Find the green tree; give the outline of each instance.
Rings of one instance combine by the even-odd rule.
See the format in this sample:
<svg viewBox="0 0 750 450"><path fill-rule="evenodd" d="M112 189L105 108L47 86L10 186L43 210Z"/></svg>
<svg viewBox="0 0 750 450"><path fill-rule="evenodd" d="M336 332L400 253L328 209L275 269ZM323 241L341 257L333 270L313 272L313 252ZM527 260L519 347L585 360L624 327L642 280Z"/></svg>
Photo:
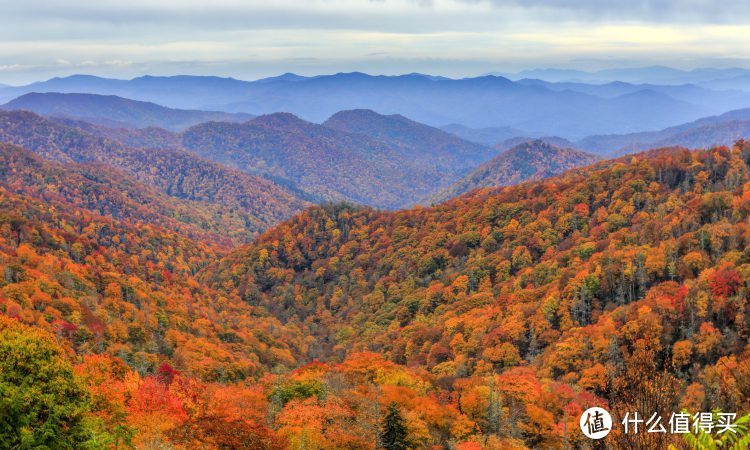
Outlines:
<svg viewBox="0 0 750 450"><path fill-rule="evenodd" d="M733 421L735 432L726 432L719 434L710 434L701 429L692 431L692 433L683 435L683 439L688 448L692 450L742 450L750 448L750 413ZM715 422L717 419L718 411L714 413ZM670 450L676 448L671 445Z"/></svg>
<svg viewBox="0 0 750 450"><path fill-rule="evenodd" d="M408 435L408 431L398 406L394 401L388 405L381 430L380 435L380 442L383 448L387 450L403 450L412 448Z"/></svg>
<svg viewBox="0 0 750 450"><path fill-rule="evenodd" d="M15 320L0 316L0 448L22 449L39 448L48 449L103 448L107 443L104 435L94 432L92 424L85 416L88 406L87 394L76 381L71 366L62 349L50 334L21 324Z"/></svg>

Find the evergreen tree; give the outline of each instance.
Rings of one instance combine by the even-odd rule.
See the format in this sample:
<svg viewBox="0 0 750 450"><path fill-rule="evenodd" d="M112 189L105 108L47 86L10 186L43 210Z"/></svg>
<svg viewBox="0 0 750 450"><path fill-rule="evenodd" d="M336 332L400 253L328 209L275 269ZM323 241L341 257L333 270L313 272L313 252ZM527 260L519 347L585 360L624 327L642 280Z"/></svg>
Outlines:
<svg viewBox="0 0 750 450"><path fill-rule="evenodd" d="M403 450L413 448L408 437L408 431L398 406L394 401L388 405L381 430L380 437L380 442L383 448L387 450Z"/></svg>

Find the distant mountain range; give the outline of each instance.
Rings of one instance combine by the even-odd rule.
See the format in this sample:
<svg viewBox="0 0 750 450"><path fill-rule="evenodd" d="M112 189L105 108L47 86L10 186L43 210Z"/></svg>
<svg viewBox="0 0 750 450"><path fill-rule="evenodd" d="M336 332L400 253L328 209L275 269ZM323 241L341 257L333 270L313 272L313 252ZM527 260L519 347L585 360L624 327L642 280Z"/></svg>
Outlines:
<svg viewBox="0 0 750 450"><path fill-rule="evenodd" d="M443 130L467 140L489 146L493 146L502 141L520 136L530 136L537 137L543 135L540 133L530 132L510 127L496 127L474 128L469 127L459 124L451 124L440 127Z"/></svg>
<svg viewBox="0 0 750 450"><path fill-rule="evenodd" d="M722 113L728 110L746 107L750 104L750 92L741 91L736 89L718 90L713 90L693 84L665 85L651 84L635 84L619 81L615 81L603 84L589 84L577 82L549 82L538 79L523 79L516 82L522 85L543 87L553 91L572 91L609 99L621 98L634 95L641 96L666 96L685 103L705 105L714 113Z"/></svg>
<svg viewBox="0 0 750 450"><path fill-rule="evenodd" d="M0 99L8 100L32 92L88 93L119 96L135 100L152 102L174 108L256 114L290 112L305 120L320 123L341 110L370 109L382 114L398 114L432 126L458 124L473 128L503 127L548 135L577 139L594 134L620 134L665 128L729 110L750 105L750 94L717 92L705 86L687 86L629 85L597 86L574 84L559 84L530 80L512 81L499 75L456 80L419 74L395 76L374 76L361 73L340 73L313 77L305 77L289 74L251 82L227 78L187 76L161 77L146 76L128 80L118 80L82 75L54 79L25 86L0 88Z"/></svg>
<svg viewBox="0 0 750 450"><path fill-rule="evenodd" d="M186 150L206 158L282 184L299 198L307 201L344 200L385 208L400 208L430 197L436 192L445 189L497 154L535 139L560 148L573 148L600 155L618 155L655 148L675 146L698 148L731 144L740 139L750 137L750 108L740 109L653 131L615 134L596 134L573 140L540 132L511 127L472 128L461 124L446 125L439 129L397 114L385 115L364 109L338 111L318 126L290 114L270 114L256 121L251 114L175 109L151 103L108 95L88 94L30 93L8 102L1 109L29 110L54 119L59 124L79 129L92 135L116 141L128 147ZM597 86L573 83L549 83L536 80L523 80L518 83L553 92L568 92L572 89L586 90L582 95L621 98L648 95L625 82ZM707 90L693 86L661 86L657 96L688 97L700 93L718 99L730 94ZM289 75L257 81L271 85L281 80L286 83L305 83L308 78ZM331 163L312 165L310 161L327 161Z"/></svg>
<svg viewBox="0 0 750 450"><path fill-rule="evenodd" d="M409 206L448 186L498 153L492 148L467 141L438 129L398 116L384 116L368 110L344 111L337 113L322 125L305 121L289 113L270 114L239 123L230 121L245 118L228 114L168 109L155 104L96 94L49 94L28 94L7 104L6 108L26 108L51 115L47 121L35 114L19 111L5 113L5 127L0 126L0 139L40 152L44 157L62 161L86 162L98 160L137 174L141 181L158 182L170 195L182 188L171 184L180 182L183 171L178 167L188 159L195 159L189 165L200 165L200 161L217 163L212 167L244 172L248 181L262 177L269 186L274 184L298 202L287 199L286 203L296 205L303 201L346 201L388 209ZM202 122L178 133L157 127L134 128L139 125L155 123L176 125L176 120L199 120L206 117L231 120ZM155 181L153 172L166 156L177 160L171 167L162 167L164 178ZM285 217L285 213L250 211L273 220Z"/></svg>
<svg viewBox="0 0 750 450"><path fill-rule="evenodd" d="M237 195L251 198L257 190L280 189L278 197L288 196L286 204L299 205L306 201L348 201L391 210L422 202L446 199L477 187L503 185L550 176L592 161L591 155L569 149L575 149L600 155L620 155L654 148L677 146L697 148L728 144L750 136L750 109L740 109L656 131L592 135L576 141L511 127L472 128L455 123L439 129L397 114L385 115L364 109L338 111L319 125L285 112L254 117L248 114L176 109L110 95L88 94L30 93L4 104L3 109L27 109L54 119L43 123L47 135L71 137L70 129L85 134L78 142L93 138L117 143L123 148L160 149L159 154L122 154L123 150L98 150L96 156L88 155L70 158L72 149L80 150L78 143L67 149L46 145L43 131L38 144L13 136L5 140L36 150L43 148L48 157L63 161L102 161L138 174L139 180L160 183L167 194L193 198L172 185L175 179L154 180L147 165L159 166L157 156L169 155L179 161L198 157L188 165L194 166L204 159L218 163L215 170L240 170L247 179ZM565 93L574 88L590 90L581 94L636 98L644 94L625 82L598 86L523 80L530 88ZM253 210L248 213L262 218L249 228L256 231L287 216L289 211ZM688 86L664 87L656 96L684 95L716 92ZM255 83L306 83L309 79L289 74ZM110 148L103 144L84 144L84 148L95 147ZM181 80L188 85L196 81L189 77ZM365 75L363 83L373 81ZM207 200L200 193L197 200Z"/></svg>
<svg viewBox="0 0 750 450"><path fill-rule="evenodd" d="M502 75L515 80L527 78L539 79L551 82L576 82L601 84L616 81L641 84L645 83L671 85L690 84L698 84L708 87L718 88L722 86L734 85L735 90L743 85L745 89L750 88L750 83L742 83L742 81L750 82L750 70L742 68L729 68L725 69L707 68L701 68L687 71L664 66L650 66L648 67L607 69L596 71L586 71L566 69L541 69L527 70L516 73L491 73L495 75Z"/></svg>
<svg viewBox="0 0 750 450"><path fill-rule="evenodd" d="M172 130L182 130L194 125L209 121L218 121L241 122L251 119L253 115L242 113L230 113L210 111L172 109L149 102L137 101L111 95L106 96L93 94L67 93L30 93L21 96L1 106L0 109L11 110L28 110L44 116L74 118L113 127L133 127L140 128L154 126Z"/></svg>
<svg viewBox="0 0 750 450"><path fill-rule="evenodd" d="M431 202L436 203L441 202L479 188L508 186L527 181L537 180L560 174L572 168L587 166L599 160L597 156L576 150L559 148L540 139L520 144L502 153L491 160L481 165L464 178L432 197Z"/></svg>
<svg viewBox="0 0 750 450"><path fill-rule="evenodd" d="M603 135L591 136L576 142L575 147L588 151L600 154L618 155L636 152L659 147L679 146L689 148L706 148L716 145L731 145L738 140L750 137L750 108L727 112L721 115L708 117L674 127L670 127L659 131L635 133L622 135Z"/></svg>
<svg viewBox="0 0 750 450"><path fill-rule="evenodd" d="M750 108L730 111L717 116L711 116L660 130L622 134L593 135L573 141L557 136L545 136L539 133L525 133L521 130L498 128L475 129L459 125L446 126L442 129L471 141L491 146L499 151L505 151L517 145L536 139L558 147L578 149L604 156L616 156L655 148L676 146L694 149L723 145L729 146L741 139L750 139Z"/></svg>

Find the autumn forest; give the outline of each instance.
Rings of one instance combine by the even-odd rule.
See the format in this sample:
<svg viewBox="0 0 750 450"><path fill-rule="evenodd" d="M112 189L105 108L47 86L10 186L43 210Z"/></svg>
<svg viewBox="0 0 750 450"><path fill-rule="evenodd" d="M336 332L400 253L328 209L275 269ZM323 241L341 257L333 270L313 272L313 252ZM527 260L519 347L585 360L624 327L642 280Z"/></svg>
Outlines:
<svg viewBox="0 0 750 450"><path fill-rule="evenodd" d="M249 117L171 110L93 95L81 106L79 98L47 98L56 113L32 112L34 98L20 110L6 107L0 118L0 447L12 449L433 449L437 450L747 448L750 433L750 143L744 141L698 149L670 146L622 156L592 154L533 138L507 150L489 146L407 118L360 109L340 112L319 125L288 113ZM736 413L736 430L723 436L695 428L684 434L626 432L619 424L638 411L643 415ZM610 411L615 425L606 440L590 440L578 425L584 411L597 405ZM89 112L87 118L70 112L77 107Z"/></svg>

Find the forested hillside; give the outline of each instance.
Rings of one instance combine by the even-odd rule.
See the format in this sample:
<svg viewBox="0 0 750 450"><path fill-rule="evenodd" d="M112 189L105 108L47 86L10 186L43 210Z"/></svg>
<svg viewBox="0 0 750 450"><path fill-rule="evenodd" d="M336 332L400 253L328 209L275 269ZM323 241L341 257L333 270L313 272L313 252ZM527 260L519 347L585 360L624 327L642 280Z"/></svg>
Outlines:
<svg viewBox="0 0 750 450"><path fill-rule="evenodd" d="M76 128L94 136L108 138L121 143L128 147L134 147L158 149L177 149L181 148L181 144L179 134L167 130L163 128L155 127L136 128L128 127L104 126L78 119L64 118L53 118L53 121L69 127Z"/></svg>
<svg viewBox="0 0 750 450"><path fill-rule="evenodd" d="M490 148L464 140L442 130L413 121L400 115L382 115L370 110L339 111L322 124L327 127L348 132L364 134L385 143L396 146L399 152L408 157L410 161L422 166L435 167L447 172L460 175L493 157L497 153Z"/></svg>
<svg viewBox="0 0 750 450"><path fill-rule="evenodd" d="M707 410L747 411L750 391L747 303L750 266L748 215L750 211L750 145L740 143L737 148L692 152L681 150L665 151L604 163L556 178L499 189L486 189L432 208L385 213L342 206L312 209L264 234L258 242L203 271L202 279L267 311L313 338L307 355L333 361L355 352L373 351L397 364L423 369L441 385L443 402L459 409L474 431L451 430L447 435L415 417L406 424L415 436L426 433L423 443L445 445L452 439L474 439L484 444L491 435L496 447L562 448L565 440L578 439L563 418L577 417L588 404L605 404L619 419L629 410L646 407L651 411ZM625 435L615 432L611 441L628 448L663 448L672 436L655 434Z"/></svg>
<svg viewBox="0 0 750 450"><path fill-rule="evenodd" d="M567 170L592 164L598 160L597 156L568 148L561 148L540 139L521 143L493 158L447 188L438 193L432 198L433 202L444 201L478 188L507 186L526 181L538 180L562 173Z"/></svg>
<svg viewBox="0 0 750 450"><path fill-rule="evenodd" d="M38 446L68 441L72 447L373 449L386 439L409 448L492 449L585 448L589 441L577 430L581 411L593 405L606 406L619 421L626 412L643 407L655 412L720 410L741 413L750 410L750 353L747 297L750 286L750 145L740 141L736 147L701 151L663 150L600 163L556 177L503 188L486 188L433 207L387 212L343 204L313 207L262 234L256 242L227 253L226 243L203 222L224 226L189 206L194 200L175 198L124 170L105 168L102 162L51 162L17 146L1 146L0 219L0 381L4 403L25 411L26 441ZM659 448L682 442L679 435L652 434L626 435L615 429L606 442L621 448ZM45 398L17 389L16 379L30 380L20 368L34 366L34 387L51 393ZM68 155L64 142L46 145L50 155ZM9 446L20 446L20 435L0 429Z"/></svg>
<svg viewBox="0 0 750 450"><path fill-rule="evenodd" d="M214 215L212 223L221 228L221 232L235 242L247 241L259 232L301 210L308 204L288 190L270 181L210 162L184 150L163 148L157 149L128 147L108 137L94 136L75 126L70 126L43 118L32 113L20 111L16 112L0 112L0 142L9 142L32 150L44 158L65 163L75 162L84 163L96 162L121 170L142 183L154 187L167 195L179 199L196 201L195 208Z"/></svg>
<svg viewBox="0 0 750 450"><path fill-rule="evenodd" d="M177 366L186 383L223 382L259 377L271 366L294 366L306 343L299 333L282 326L275 318L235 297L225 297L195 280L194 274L221 254L218 238L199 232L197 223L180 223L185 219L199 221L183 203L153 192L120 174L108 174L104 166L64 166L46 162L18 147L2 145L0 149L0 300L0 389L3 393L2 445L12 449L22 445L77 448L106 448L131 442L141 447L161 438L161 430L186 422L189 410L195 427L200 414L170 394L164 377L175 378ZM194 400L209 399L213 392L195 386ZM212 409L212 420L228 413ZM28 386L34 386L36 394L29 396ZM22 410L26 416L5 413Z"/></svg>
<svg viewBox="0 0 750 450"><path fill-rule="evenodd" d="M447 186L456 176L431 166L422 165L401 152L398 147L375 140L361 134L345 132L304 121L290 114L279 113L260 117L242 124L211 122L192 127L182 134L182 143L185 148L205 158L252 173L268 174L290 183L324 201L348 201L383 208L393 208L409 206L441 186Z"/></svg>

